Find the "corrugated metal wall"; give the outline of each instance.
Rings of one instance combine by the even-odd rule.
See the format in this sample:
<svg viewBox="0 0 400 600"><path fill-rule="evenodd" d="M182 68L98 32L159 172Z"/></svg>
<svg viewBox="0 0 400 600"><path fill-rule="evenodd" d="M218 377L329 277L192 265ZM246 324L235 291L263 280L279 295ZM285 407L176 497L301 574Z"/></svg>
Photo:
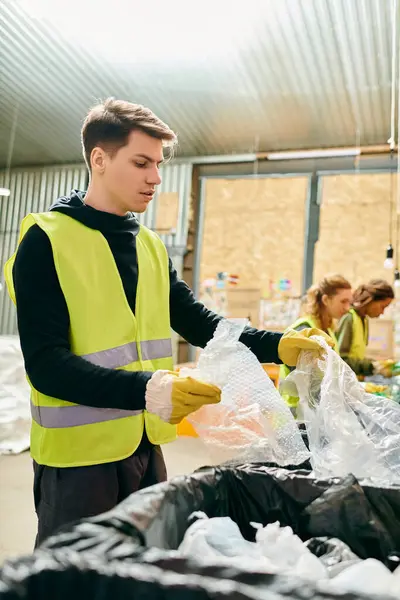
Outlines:
<svg viewBox="0 0 400 600"><path fill-rule="evenodd" d="M17 333L15 309L9 297L4 283L3 268L5 262L16 248L20 224L23 217L30 212L46 211L57 197L70 192L72 188L84 189L86 182L86 167L81 163L80 165L74 165L38 168L25 168L12 169L9 173L0 170L0 187L10 188L11 192L10 197L0 197L0 256L2 288L0 292L0 334L13 334Z"/></svg>
<svg viewBox="0 0 400 600"><path fill-rule="evenodd" d="M0 172L0 186L11 189L10 197L0 197L0 259L2 288L0 292L0 334L13 334L17 332L16 325L15 310L8 296L3 277L3 265L16 248L20 224L23 217L30 212L46 211L56 198L64 194L68 194L72 188L85 189L87 172L83 164L75 165L13 169L8 173L4 170ZM179 274L182 272L183 258L186 247L187 239L190 203L192 164L178 164L165 165L161 170L162 183L154 200L145 214L139 216L140 222L151 228L155 225L158 197L160 193L177 192L179 197L178 222L175 234L161 236Z"/></svg>

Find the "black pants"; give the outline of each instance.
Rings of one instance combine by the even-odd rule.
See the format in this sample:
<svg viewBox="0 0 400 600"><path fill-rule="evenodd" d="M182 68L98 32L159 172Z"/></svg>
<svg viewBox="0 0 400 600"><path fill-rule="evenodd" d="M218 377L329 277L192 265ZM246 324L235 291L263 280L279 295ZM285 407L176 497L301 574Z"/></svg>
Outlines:
<svg viewBox="0 0 400 600"><path fill-rule="evenodd" d="M38 533L36 539L35 548L60 527L77 520L98 515L113 508L131 494L141 489L166 480L167 476L165 464L160 447L142 443L137 451L131 456L121 461L85 467L59 468L40 465L34 461L34 498L35 508L38 519Z"/></svg>

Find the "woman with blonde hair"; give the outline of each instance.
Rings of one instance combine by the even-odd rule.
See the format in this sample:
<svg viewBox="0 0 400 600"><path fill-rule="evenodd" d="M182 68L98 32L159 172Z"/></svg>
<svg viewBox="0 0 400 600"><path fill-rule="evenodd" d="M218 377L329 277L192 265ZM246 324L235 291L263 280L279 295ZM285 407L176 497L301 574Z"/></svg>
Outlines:
<svg viewBox="0 0 400 600"><path fill-rule="evenodd" d="M338 346L336 337L334 331L334 320L339 319L348 312L351 306L352 298L352 294L351 285L348 280L338 274L328 274L321 281L310 288L307 293L307 301L306 314L297 320L290 328L300 331L307 328L316 328L321 330L328 334L333 340L335 350L338 351ZM294 413L295 413L299 401L298 397L282 394L283 397ZM285 379L292 369L285 365L281 365L280 370L280 380Z"/></svg>
<svg viewBox="0 0 400 600"><path fill-rule="evenodd" d="M379 279L373 279L369 283L360 285L355 291L353 297L353 305L348 314L343 317L339 324L337 331L338 344L340 356L344 359L358 376L371 375L378 372L389 377L390 371L381 368L376 362L366 359L366 349L368 344L369 330L369 319L381 316L394 299L394 291L392 287L387 281Z"/></svg>

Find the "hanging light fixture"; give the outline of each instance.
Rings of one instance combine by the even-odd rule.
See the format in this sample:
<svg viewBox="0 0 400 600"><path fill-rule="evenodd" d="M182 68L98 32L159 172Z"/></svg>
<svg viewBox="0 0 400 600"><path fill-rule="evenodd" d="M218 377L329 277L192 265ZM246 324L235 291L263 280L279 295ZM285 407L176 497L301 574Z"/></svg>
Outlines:
<svg viewBox="0 0 400 600"><path fill-rule="evenodd" d="M397 48L397 8L398 0L392 0L392 53L391 76L391 108L390 131L390 136L388 142L390 149L390 188L389 211L389 243L386 249L386 257L384 263L384 269L392 270L395 266L394 259L394 252L392 243L394 210L395 210L394 199L394 187L393 183L394 177L393 166L393 162L395 147L395 137L396 133L395 128L396 98L396 70ZM396 273L398 273L397 262L397 246L398 240L396 239ZM396 237L397 239L397 216L396 218Z"/></svg>
<svg viewBox="0 0 400 600"><path fill-rule="evenodd" d="M394 208L395 210L394 201L394 188L393 181L394 177L393 164L394 152L394 148L391 147L390 160L390 186L389 195L390 193L389 202L389 242L386 249L386 257L384 261L384 268L388 270L393 270L395 266L394 257L394 250L392 242L393 236L393 226Z"/></svg>
<svg viewBox="0 0 400 600"><path fill-rule="evenodd" d="M384 268L390 270L394 269L394 261L393 259L394 251L391 243L388 244L386 251L386 258L384 262Z"/></svg>
<svg viewBox="0 0 400 600"><path fill-rule="evenodd" d="M399 109L400 101L400 62L398 59L398 75L397 79L398 83L397 96L397 151L397 169L396 192L396 204L393 198L395 213L395 237L396 259L396 266L394 274L394 286L397 293L396 296L399 297L400 285L400 275L398 259L399 251L399 225L400 203L400 185L399 181L400 165L400 113ZM393 46L397 47L396 40L396 36L398 24L398 0L392 0L393 26ZM394 89L395 69L393 68L394 77L392 83L393 87L392 92L392 123L393 147L395 140L395 106L396 98ZM396 62L395 56L392 60L392 64Z"/></svg>

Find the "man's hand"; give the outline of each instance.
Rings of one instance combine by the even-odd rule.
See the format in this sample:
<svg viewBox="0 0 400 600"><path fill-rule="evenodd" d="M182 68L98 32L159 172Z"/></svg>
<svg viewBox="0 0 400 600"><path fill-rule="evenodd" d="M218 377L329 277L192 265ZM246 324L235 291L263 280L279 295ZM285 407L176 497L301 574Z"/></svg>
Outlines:
<svg viewBox="0 0 400 600"><path fill-rule="evenodd" d="M299 355L302 350L309 351L313 351L319 354L324 353L324 348L316 340L310 339L313 336L318 336L323 337L330 347L334 347L334 341L330 336L321 330L314 328L307 328L300 331L290 329L285 332L280 341L278 348L278 354L283 363L290 367L296 367Z"/></svg>
<svg viewBox="0 0 400 600"><path fill-rule="evenodd" d="M191 413L196 411L204 405L209 404L216 404L220 402L221 398L221 390L216 386L196 380L190 377L179 377L178 372L160 370L155 372L147 384L146 391L146 410L150 413L156 414L164 421L171 424L178 424L187 416Z"/></svg>

